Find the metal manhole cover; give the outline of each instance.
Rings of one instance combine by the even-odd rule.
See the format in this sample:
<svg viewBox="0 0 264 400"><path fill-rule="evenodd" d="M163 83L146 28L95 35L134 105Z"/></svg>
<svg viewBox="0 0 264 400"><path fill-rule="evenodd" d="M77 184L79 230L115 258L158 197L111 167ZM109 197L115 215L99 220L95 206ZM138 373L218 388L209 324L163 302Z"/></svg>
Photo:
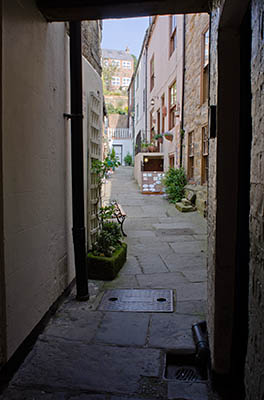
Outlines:
<svg viewBox="0 0 264 400"><path fill-rule="evenodd" d="M114 289L110 290L107 290L103 297L98 310L109 311L121 311L144 312L173 312L173 290L147 289Z"/></svg>

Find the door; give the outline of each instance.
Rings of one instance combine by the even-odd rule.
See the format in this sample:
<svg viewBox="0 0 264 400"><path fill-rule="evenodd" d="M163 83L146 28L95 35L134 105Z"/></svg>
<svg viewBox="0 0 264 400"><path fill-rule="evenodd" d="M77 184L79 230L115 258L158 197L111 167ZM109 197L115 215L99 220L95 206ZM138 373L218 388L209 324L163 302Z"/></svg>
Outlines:
<svg viewBox="0 0 264 400"><path fill-rule="evenodd" d="M117 160L118 161L122 164L123 162L122 145L113 145L113 146Z"/></svg>

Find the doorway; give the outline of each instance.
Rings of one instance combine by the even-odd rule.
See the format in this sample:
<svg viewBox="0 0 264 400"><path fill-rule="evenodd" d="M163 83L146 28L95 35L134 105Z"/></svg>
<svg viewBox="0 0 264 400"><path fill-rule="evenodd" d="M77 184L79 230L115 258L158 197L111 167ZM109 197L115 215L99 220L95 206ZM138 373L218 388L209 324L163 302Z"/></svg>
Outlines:
<svg viewBox="0 0 264 400"><path fill-rule="evenodd" d="M121 163L122 166L123 160L123 146L121 145L113 145L113 146L117 160L118 161Z"/></svg>

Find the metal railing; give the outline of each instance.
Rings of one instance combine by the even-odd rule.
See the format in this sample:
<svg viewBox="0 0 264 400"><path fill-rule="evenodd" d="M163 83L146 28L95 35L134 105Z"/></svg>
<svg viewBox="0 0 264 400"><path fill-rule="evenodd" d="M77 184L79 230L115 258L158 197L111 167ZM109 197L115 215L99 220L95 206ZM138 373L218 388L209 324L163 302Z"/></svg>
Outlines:
<svg viewBox="0 0 264 400"><path fill-rule="evenodd" d="M108 138L111 139L132 139L132 130L128 128L108 128L107 130Z"/></svg>

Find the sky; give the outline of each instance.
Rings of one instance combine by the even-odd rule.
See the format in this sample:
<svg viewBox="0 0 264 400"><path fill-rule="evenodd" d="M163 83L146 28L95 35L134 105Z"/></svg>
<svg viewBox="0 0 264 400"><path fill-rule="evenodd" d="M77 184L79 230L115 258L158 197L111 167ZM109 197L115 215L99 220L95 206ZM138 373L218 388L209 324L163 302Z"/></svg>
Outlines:
<svg viewBox="0 0 264 400"><path fill-rule="evenodd" d="M103 29L102 48L106 49L125 50L127 46L130 50L130 54L134 54L138 58L141 48L145 33L149 23L149 17L142 17L140 18L114 19L106 20L103 21Z"/></svg>

